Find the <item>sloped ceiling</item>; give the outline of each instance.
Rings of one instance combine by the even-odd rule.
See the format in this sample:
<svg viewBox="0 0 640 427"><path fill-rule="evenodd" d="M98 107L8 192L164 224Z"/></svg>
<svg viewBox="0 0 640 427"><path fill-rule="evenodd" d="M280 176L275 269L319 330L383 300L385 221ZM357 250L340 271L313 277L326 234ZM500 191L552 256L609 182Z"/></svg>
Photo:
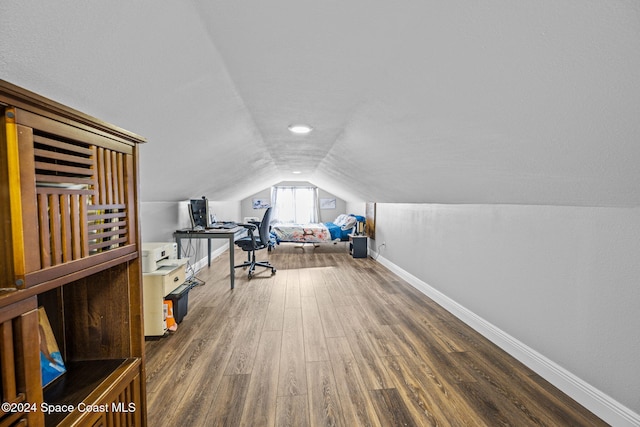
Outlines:
<svg viewBox="0 0 640 427"><path fill-rule="evenodd" d="M411 0L402 2L275 0L271 2L194 0L189 2L115 1L90 4L85 1L40 2L30 0L0 3L0 77L145 136L149 141L141 150L142 201L172 201L205 195L211 200L239 200L282 180L307 180L349 201L457 203L499 203L640 206L640 3L627 1L431 1ZM314 133L304 137L289 134L286 125L300 122L314 126Z"/></svg>

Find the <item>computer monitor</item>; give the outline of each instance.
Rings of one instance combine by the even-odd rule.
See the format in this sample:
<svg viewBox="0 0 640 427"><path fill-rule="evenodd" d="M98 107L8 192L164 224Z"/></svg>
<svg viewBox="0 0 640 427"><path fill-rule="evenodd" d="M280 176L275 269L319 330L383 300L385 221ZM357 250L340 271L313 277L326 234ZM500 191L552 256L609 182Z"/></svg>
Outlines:
<svg viewBox="0 0 640 427"><path fill-rule="evenodd" d="M209 216L208 201L204 196L200 199L190 199L189 210L192 226L192 228L200 227L204 229L209 226Z"/></svg>

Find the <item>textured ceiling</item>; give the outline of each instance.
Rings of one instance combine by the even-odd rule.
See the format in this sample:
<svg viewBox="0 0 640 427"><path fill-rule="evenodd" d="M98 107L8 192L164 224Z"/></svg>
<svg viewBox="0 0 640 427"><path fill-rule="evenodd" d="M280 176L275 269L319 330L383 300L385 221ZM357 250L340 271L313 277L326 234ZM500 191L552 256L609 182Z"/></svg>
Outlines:
<svg viewBox="0 0 640 427"><path fill-rule="evenodd" d="M629 1L418 1L393 2L276 0L270 2L193 0L183 3L120 0L90 5L81 1L40 2L30 0L0 3L0 77L145 136L150 142L141 148L142 201L170 201L205 195L211 200L239 200L282 180L308 180L349 201L457 203L501 203L640 206L640 5ZM311 124L315 132L304 137L288 134L287 125L300 122Z"/></svg>

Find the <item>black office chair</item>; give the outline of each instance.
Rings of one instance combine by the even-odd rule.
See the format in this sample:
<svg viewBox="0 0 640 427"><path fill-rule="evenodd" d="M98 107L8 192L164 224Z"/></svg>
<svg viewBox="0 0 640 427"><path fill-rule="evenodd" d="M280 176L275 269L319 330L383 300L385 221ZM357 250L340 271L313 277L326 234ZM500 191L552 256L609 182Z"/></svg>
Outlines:
<svg viewBox="0 0 640 427"><path fill-rule="evenodd" d="M266 211L260 223L256 222L248 224L239 224L248 230L247 236L237 240L235 244L248 254L247 261L240 265L236 265L235 268L245 268L249 267L248 278L251 279L254 274L255 267L259 266L271 269L272 275L276 274L276 268L267 261L256 262L256 251L259 250L269 248L270 244L269 234L270 232L271 206ZM254 232L257 228L258 232L257 237Z"/></svg>

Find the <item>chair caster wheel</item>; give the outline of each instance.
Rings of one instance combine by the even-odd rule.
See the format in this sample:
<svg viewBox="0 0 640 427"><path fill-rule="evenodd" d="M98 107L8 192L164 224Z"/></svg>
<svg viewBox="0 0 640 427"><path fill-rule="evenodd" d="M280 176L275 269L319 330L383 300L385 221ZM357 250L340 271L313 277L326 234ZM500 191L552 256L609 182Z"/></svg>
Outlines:
<svg viewBox="0 0 640 427"><path fill-rule="evenodd" d="M276 269L272 269L272 275L275 275L276 273Z"/></svg>

